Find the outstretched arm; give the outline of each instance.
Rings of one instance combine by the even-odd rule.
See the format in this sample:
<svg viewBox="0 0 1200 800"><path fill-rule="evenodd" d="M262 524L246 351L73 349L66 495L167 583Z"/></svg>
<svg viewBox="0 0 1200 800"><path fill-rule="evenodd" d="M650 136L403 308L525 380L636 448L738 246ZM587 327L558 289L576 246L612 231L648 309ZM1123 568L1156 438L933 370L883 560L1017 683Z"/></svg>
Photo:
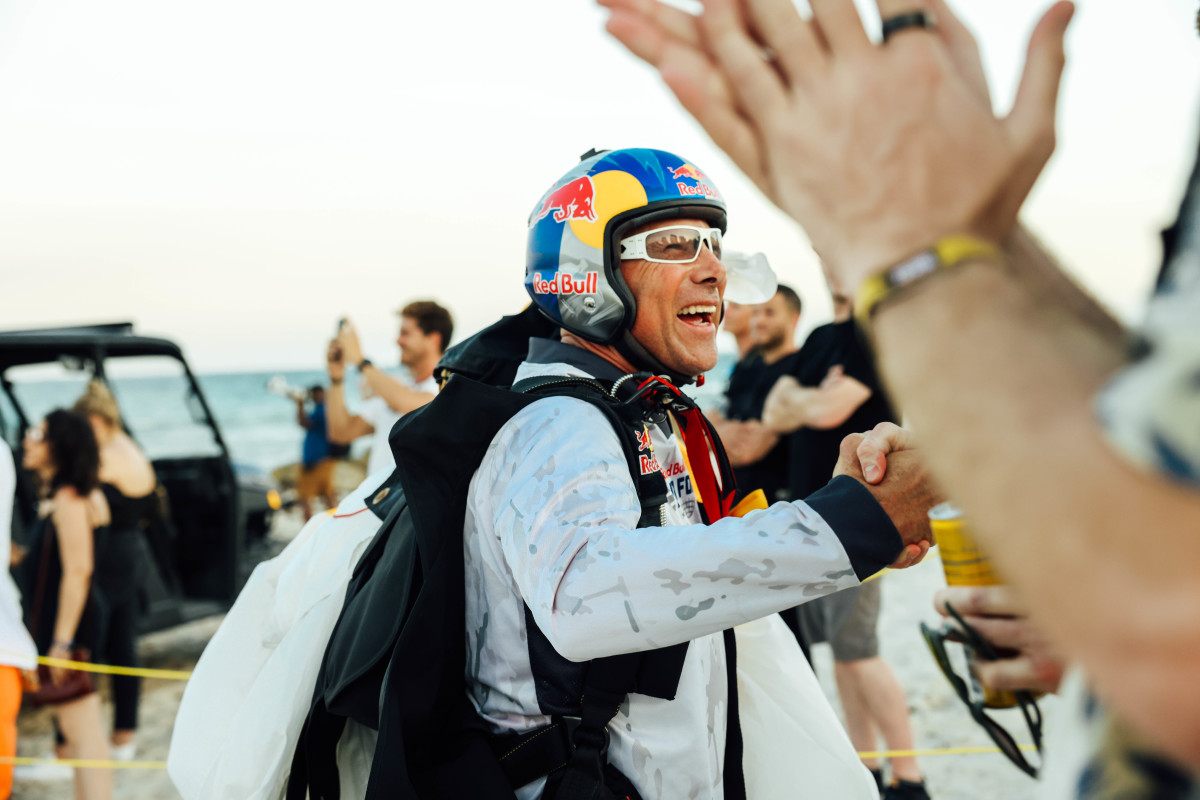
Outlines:
<svg viewBox="0 0 1200 800"><path fill-rule="evenodd" d="M361 375L374 393L383 399L394 412L404 414L423 406L435 397L432 393L415 391L373 365L364 365ZM344 356L343 362L358 366L363 360L363 356L355 328L348 320L340 327L336 342Z"/></svg>
<svg viewBox="0 0 1200 800"><path fill-rule="evenodd" d="M1200 765L1200 696L1189 688L1200 656L1200 589L1189 567L1200 559L1200 504L1193 492L1133 468L1110 448L1092 413L1093 395L1126 360L1118 328L1100 317L1013 227L1020 206L1053 149L1055 110L1070 3L1053 5L1032 34L1024 75L1012 111L1002 119L993 114L973 39L941 0L876 0L883 17L926 8L937 16L936 31L904 30L882 47L870 44L850 0L812 0L813 19L803 20L788 0L705 0L703 14L691 19L642 0L602 0L614 10L609 30L657 68L684 105L769 197L804 226L819 253L849 287L948 236L965 233L1008 245L1005 259L969 263L928 281L881 309L873 325L884 380L922 435L932 469L951 496L967 508L976 531L1032 609L1033 618L1070 657L1083 661L1104 697L1155 743L1191 765ZM1155 530L1152 548L1136 531Z"/></svg>
<svg viewBox="0 0 1200 800"><path fill-rule="evenodd" d="M348 444L360 437L371 433L375 430L372 425L360 416L350 414L346 405L344 391L345 357L337 342L333 340L327 350L327 367L330 378L330 385L326 393L326 415L327 437L330 442L337 444Z"/></svg>
<svg viewBox="0 0 1200 800"><path fill-rule="evenodd" d="M294 398L296 404L297 422L300 426L306 430L310 429L312 424L311 420L305 410L305 400L301 395Z"/></svg>
<svg viewBox="0 0 1200 800"><path fill-rule="evenodd" d="M898 536L884 509L897 520L899 504L908 501L922 521L929 504L921 489L923 472L901 480L902 467L894 460L897 484L877 504L856 477L844 475L805 502L780 503L742 518L726 518L706 527L690 524L636 529L641 511L625 457L605 418L591 406L574 399L539 400L515 416L498 434L471 484L468 519L487 520L476 535L499 541L506 566L541 629L564 657L580 660L665 646L712 633L853 585L906 553L904 564L915 562L903 543L923 534L905 522Z"/></svg>

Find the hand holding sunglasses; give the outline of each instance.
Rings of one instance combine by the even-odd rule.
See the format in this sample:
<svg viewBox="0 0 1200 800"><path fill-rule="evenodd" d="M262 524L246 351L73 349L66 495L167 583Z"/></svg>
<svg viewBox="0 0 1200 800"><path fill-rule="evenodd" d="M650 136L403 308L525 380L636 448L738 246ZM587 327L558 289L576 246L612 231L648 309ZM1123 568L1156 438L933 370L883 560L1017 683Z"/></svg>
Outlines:
<svg viewBox="0 0 1200 800"><path fill-rule="evenodd" d="M952 618L945 606L950 604L973 630L994 647L1000 656L996 660L977 663L976 668L980 681L990 688L1003 691L1026 690L1036 694L1057 692L1065 670L1065 663L1039 629L1029 621L1026 609L1007 586L956 586L941 589L934 597L934 606L943 617ZM953 635L951 641L959 641Z"/></svg>
<svg viewBox="0 0 1200 800"><path fill-rule="evenodd" d="M968 710L972 717L985 731L1005 756L1030 777L1037 777L1039 768L1028 761L1016 739L987 712L979 682L979 673L1009 659L1008 653L1002 654L963 618L952 603L941 600L937 605L939 612L952 618L942 629L934 629L924 623L920 625L921 632L940 669ZM1033 745L1040 755L1042 739L1042 716L1034 693L1023 688L1005 687L1014 689L1013 694L1029 731ZM958 643L970 649L975 667L964 676L956 670L946 649L946 642ZM969 590L996 587L954 587Z"/></svg>

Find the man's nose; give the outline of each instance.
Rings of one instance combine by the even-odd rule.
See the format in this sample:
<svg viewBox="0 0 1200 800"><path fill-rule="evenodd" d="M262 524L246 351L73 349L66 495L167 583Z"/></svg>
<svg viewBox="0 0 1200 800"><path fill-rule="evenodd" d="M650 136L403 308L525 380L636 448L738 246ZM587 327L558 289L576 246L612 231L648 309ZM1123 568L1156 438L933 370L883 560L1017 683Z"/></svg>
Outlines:
<svg viewBox="0 0 1200 800"><path fill-rule="evenodd" d="M696 283L714 282L723 287L726 282L726 271L724 265L707 244L702 244L700 252L692 272L692 278Z"/></svg>

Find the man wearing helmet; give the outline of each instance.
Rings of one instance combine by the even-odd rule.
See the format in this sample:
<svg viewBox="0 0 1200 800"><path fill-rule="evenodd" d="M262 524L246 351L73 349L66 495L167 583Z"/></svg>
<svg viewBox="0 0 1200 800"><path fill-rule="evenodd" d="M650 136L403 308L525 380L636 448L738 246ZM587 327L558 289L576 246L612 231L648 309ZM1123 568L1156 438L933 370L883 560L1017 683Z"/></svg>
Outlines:
<svg viewBox="0 0 1200 800"><path fill-rule="evenodd" d="M643 462L664 474L670 494L659 526L638 528L642 507L620 443L606 418L587 401L550 396L524 407L498 431L470 484L465 525L467 687L475 708L496 733L533 731L577 713L588 660L688 643L676 687L664 694L630 692L608 725L607 760L643 798L740 797L741 754L731 747L739 729L730 709L737 701L724 631L860 582L886 566L915 564L928 548L925 512L936 499L910 452L890 453L887 480L875 488L861 481L851 442L844 448L839 477L804 502L780 503L741 519L725 515L720 495L733 489L711 480L720 449L700 447L675 415L646 427ZM531 214L526 286L538 310L561 327L561 340L533 339L516 380L542 376L585 376L612 381L628 373L650 371L682 386L717 364L716 336L726 287L726 269L719 259L726 207L714 184L694 165L661 150L591 152L544 196ZM550 797L560 789L555 773L518 786L518 798ZM868 797L874 785L860 766L861 778L843 797ZM796 645L780 622L781 646ZM749 753L754 731L744 730Z"/></svg>

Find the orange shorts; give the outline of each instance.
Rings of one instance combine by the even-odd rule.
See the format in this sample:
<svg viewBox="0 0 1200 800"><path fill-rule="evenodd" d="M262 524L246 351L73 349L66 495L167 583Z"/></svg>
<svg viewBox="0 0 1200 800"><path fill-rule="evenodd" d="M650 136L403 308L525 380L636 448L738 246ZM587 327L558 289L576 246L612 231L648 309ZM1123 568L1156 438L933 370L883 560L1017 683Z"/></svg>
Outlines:
<svg viewBox="0 0 1200 800"><path fill-rule="evenodd" d="M16 756L17 717L22 697L22 689L20 675L17 667L0 666L0 756L11 757ZM9 763L0 763L0 798L8 798L12 790L12 781L13 765Z"/></svg>
<svg viewBox="0 0 1200 800"><path fill-rule="evenodd" d="M297 484L297 493L301 500L309 500L319 497L334 497L333 476L336 460L331 458L325 458L312 467L307 469L301 466L299 478Z"/></svg>

